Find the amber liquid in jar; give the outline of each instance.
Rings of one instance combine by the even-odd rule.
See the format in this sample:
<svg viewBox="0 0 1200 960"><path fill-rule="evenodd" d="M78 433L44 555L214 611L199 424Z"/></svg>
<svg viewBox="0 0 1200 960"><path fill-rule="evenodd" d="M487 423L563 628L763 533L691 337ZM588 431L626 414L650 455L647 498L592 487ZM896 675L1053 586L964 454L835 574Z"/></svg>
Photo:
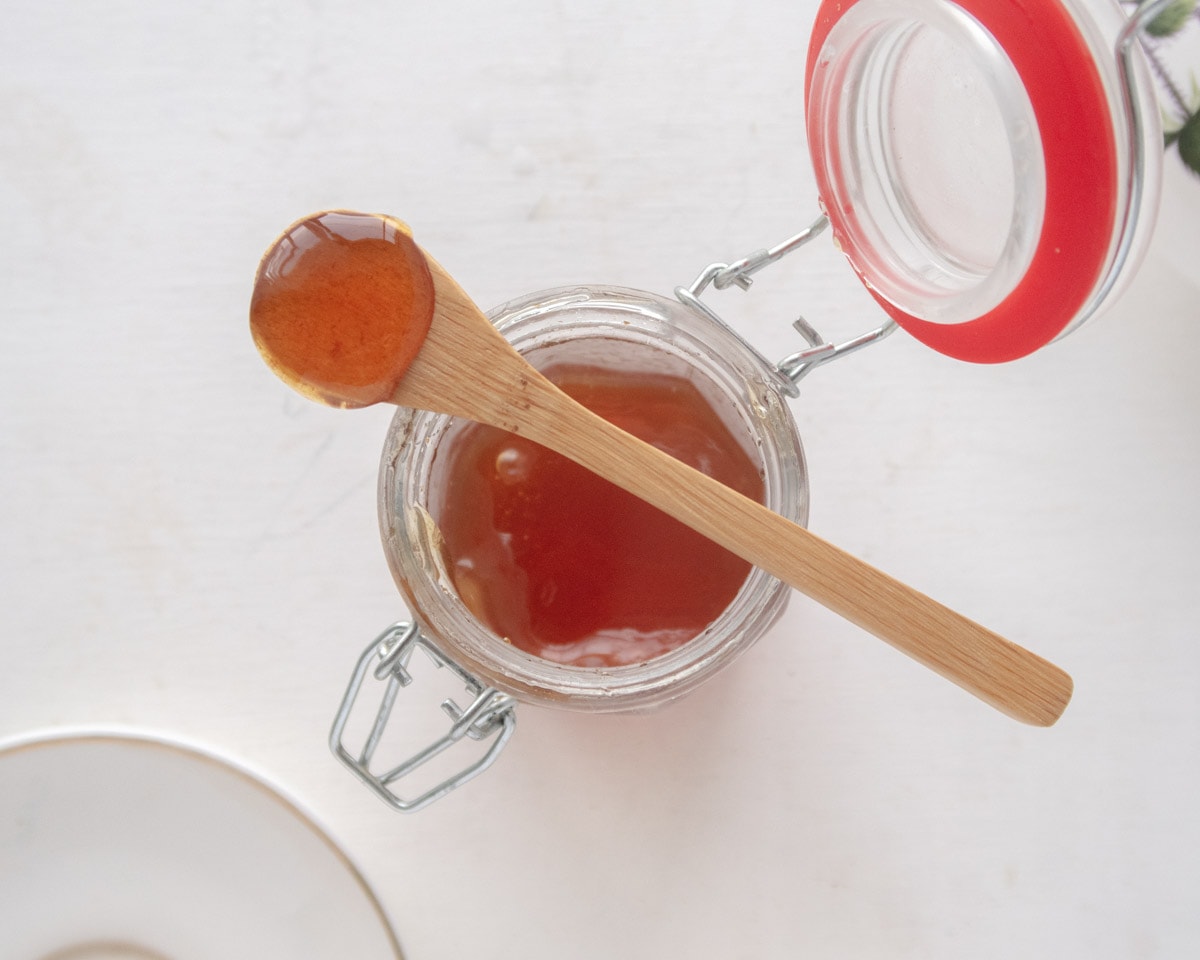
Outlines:
<svg viewBox="0 0 1200 960"><path fill-rule="evenodd" d="M568 460L524 438L480 424L463 424L440 450L440 497L429 505L441 535L447 567L457 591L474 616L511 644L545 659L576 666L617 666L644 662L677 647L696 636L731 603L751 569L747 563L644 502ZM764 499L764 483L759 465L687 375L560 363L542 371L562 389L605 419L754 499Z"/></svg>

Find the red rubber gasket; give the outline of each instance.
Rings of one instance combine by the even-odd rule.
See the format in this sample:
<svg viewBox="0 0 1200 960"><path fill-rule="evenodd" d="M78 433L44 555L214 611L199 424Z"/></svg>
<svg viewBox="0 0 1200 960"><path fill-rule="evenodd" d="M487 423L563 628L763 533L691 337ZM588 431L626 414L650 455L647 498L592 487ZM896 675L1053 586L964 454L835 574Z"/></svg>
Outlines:
<svg viewBox="0 0 1200 960"><path fill-rule="evenodd" d="M958 5L988 30L1009 57L1029 96L1038 125L1045 162L1046 200L1041 233L1031 262L1024 276L1002 302L978 318L955 324L940 324L916 318L872 292L887 314L920 341L951 357L982 363L1002 362L1025 356L1053 340L1083 308L1106 265L1116 219L1118 159L1110 107L1093 55L1070 13L1055 0L958 0ZM821 198L835 197L823 156L836 172L840 144L827 141L811 108L812 80L820 52L832 27L859 0L822 0L810 41L805 88L809 143ZM854 211L825 203L835 235L854 264L855 236Z"/></svg>

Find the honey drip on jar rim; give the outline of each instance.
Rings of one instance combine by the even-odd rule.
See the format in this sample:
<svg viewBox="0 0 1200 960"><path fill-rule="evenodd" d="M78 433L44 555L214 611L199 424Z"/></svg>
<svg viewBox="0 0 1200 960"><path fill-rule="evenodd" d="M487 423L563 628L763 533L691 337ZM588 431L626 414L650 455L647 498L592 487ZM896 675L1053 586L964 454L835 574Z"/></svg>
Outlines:
<svg viewBox="0 0 1200 960"><path fill-rule="evenodd" d="M436 468L441 499L429 505L443 537L446 563L457 591L476 618L515 646L546 659L577 666L618 666L650 660L693 639L730 605L751 570L748 563L631 494L532 441L488 426L465 424L443 443ZM765 492L761 470L703 395L684 375L561 364L544 371L565 393L616 425L761 503Z"/></svg>

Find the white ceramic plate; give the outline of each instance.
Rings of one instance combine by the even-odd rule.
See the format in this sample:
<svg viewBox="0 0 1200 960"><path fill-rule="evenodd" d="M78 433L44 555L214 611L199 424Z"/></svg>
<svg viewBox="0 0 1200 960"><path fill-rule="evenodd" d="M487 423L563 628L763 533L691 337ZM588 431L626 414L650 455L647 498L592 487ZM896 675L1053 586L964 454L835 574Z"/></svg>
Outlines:
<svg viewBox="0 0 1200 960"><path fill-rule="evenodd" d="M193 748L126 733L53 734L0 746L0 952L6 960L256 960L396 960L402 955L384 912L359 872L328 836L290 802L251 774Z"/></svg>

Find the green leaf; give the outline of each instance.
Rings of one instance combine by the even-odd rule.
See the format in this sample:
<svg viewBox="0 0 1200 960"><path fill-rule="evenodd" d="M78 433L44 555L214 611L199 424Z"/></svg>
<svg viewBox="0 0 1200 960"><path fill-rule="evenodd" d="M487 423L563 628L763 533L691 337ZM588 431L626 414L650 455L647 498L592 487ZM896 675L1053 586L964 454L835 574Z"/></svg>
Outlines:
<svg viewBox="0 0 1200 960"><path fill-rule="evenodd" d="M1151 36L1160 38L1170 36L1180 31L1184 26L1197 7L1197 0L1177 0L1170 4L1147 25L1146 32ZM1143 4L1150 0L1140 0Z"/></svg>
<svg viewBox="0 0 1200 960"><path fill-rule="evenodd" d="M1200 175L1200 112L1192 114L1176 136L1176 144L1183 162L1195 173Z"/></svg>

